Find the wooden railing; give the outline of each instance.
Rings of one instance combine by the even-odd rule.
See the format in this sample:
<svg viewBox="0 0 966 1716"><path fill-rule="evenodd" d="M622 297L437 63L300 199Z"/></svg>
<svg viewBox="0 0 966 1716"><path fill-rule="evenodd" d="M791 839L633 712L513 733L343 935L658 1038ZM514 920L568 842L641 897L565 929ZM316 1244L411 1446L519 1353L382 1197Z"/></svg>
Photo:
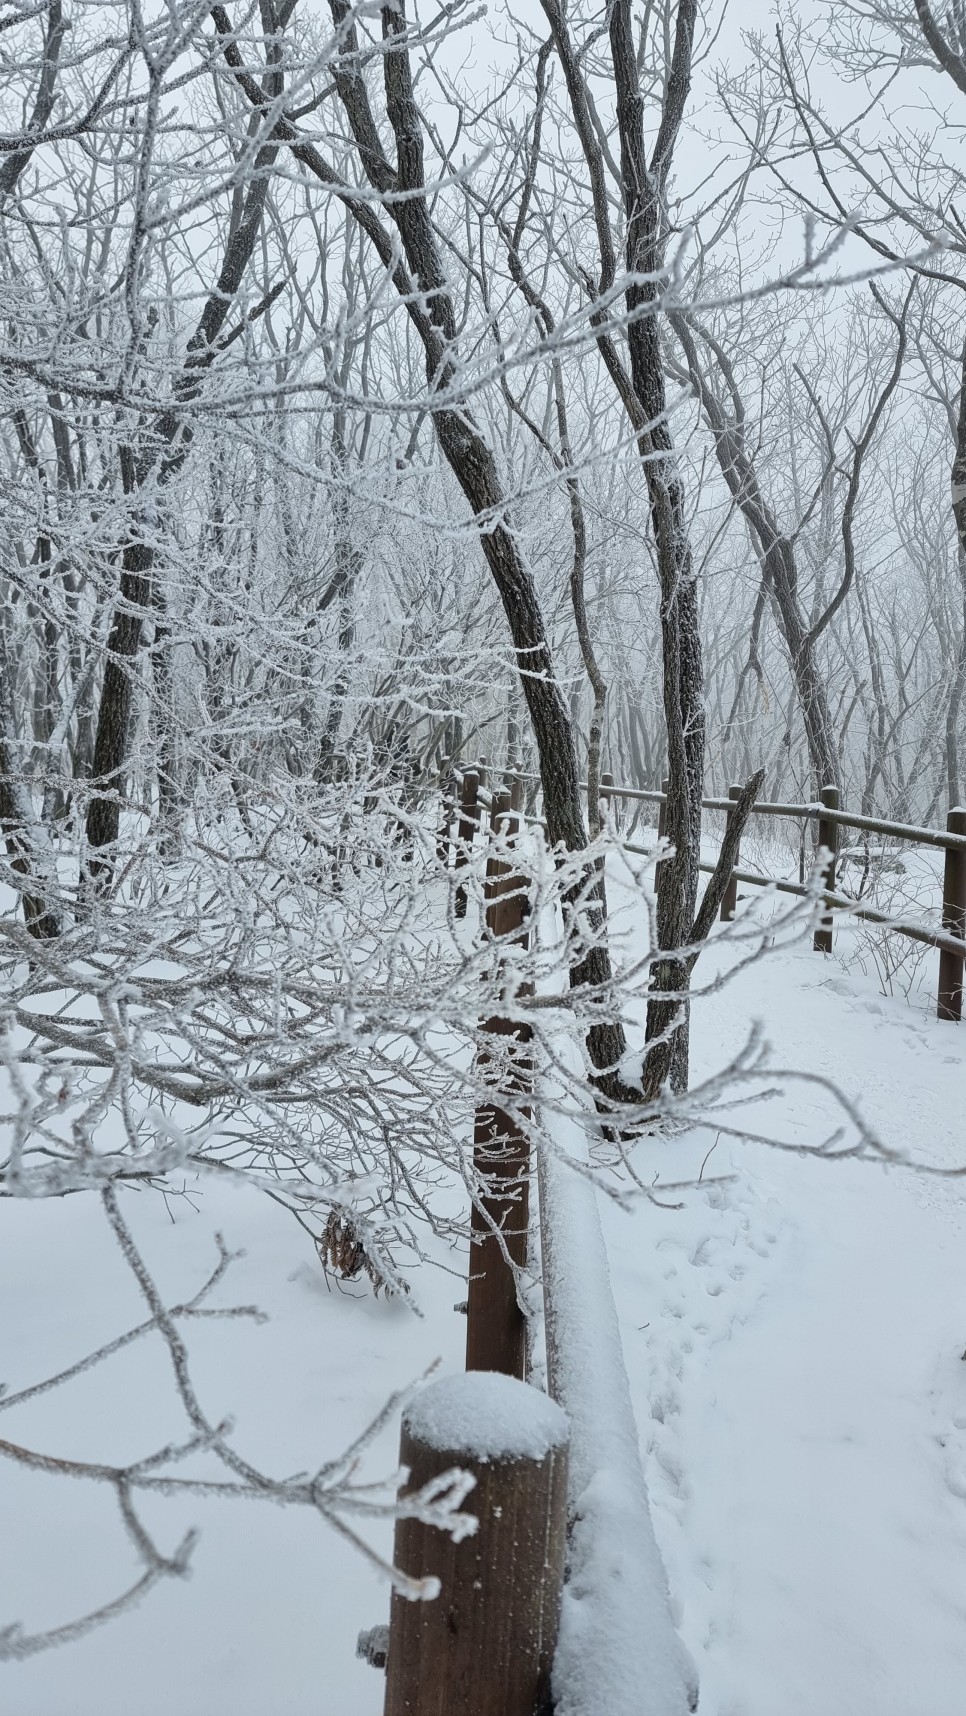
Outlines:
<svg viewBox="0 0 966 1716"><path fill-rule="evenodd" d="M755 805L753 816L818 822L818 847L826 856L820 899L829 909L814 932L814 950L830 954L833 943L833 911L882 927L909 940L936 948L940 955L937 991L937 1018L957 1022L962 1019L966 941L966 807L950 809L945 830L861 815L840 806L836 787L826 787L820 802L800 804L763 801ZM854 899L835 889L841 827L945 852L941 928L906 920ZM440 778L445 808L439 848L447 847L457 801L459 809L456 865L466 862L468 845L496 796L487 788L485 759L470 767L456 767L444 760ZM770 887L781 893L805 897L812 891L800 884L735 867L722 903L721 918L727 922L735 916L738 884ZM601 801L617 800L653 804L659 807L658 837L664 837L662 809L666 803L666 782L662 791L626 787L604 774L600 784ZM500 772L516 810L522 805L524 787L539 780L518 766ZM739 787L732 787L727 798L709 797L702 800L702 809L732 814ZM626 851L650 857L652 849L624 841ZM709 873L715 866L703 862L700 869Z"/></svg>

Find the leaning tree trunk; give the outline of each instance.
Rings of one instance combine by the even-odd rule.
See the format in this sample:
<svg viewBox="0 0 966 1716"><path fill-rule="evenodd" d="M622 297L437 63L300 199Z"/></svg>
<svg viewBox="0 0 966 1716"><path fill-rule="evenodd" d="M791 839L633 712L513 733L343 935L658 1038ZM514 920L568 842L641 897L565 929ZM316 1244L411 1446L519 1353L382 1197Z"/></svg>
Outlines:
<svg viewBox="0 0 966 1716"><path fill-rule="evenodd" d="M370 203L336 190L387 266L422 343L431 398L445 397L459 381L455 358L456 316L426 193L422 121L414 95L404 4L383 8L384 51L382 58L387 115L397 149L394 167L385 154L361 68L360 45L347 0L329 0L342 45L333 76L367 178L374 190L389 197L389 210L399 233L407 266L400 264L396 245ZM436 439L481 528L481 545L507 618L538 753L546 823L551 844L579 853L586 845L576 750L570 715L557 677L534 579L508 521L509 512L493 453L466 405L430 407ZM592 866L570 889L565 903L574 929L582 920L591 933L582 936L569 973L571 986L596 986L605 1005L612 978L602 910L602 879ZM597 1086L609 1100L627 1097L616 1070L625 1050L623 1026L609 1018L591 1026L586 1039ZM282 120L274 133L291 143L293 154L323 183L335 189L340 182L312 144L301 142L295 129ZM252 101L259 97L233 46L225 53Z"/></svg>
<svg viewBox="0 0 966 1716"><path fill-rule="evenodd" d="M502 523L481 533L482 547L504 608L518 662L523 692L537 746L547 832L551 843L577 853L587 845L574 734L567 705L556 674L535 584L510 528ZM441 447L474 513L482 521L505 513L505 503L493 455L465 412L440 410L432 418ZM611 982L611 968L605 937L604 879L594 865L568 891L563 905L568 913L580 913L586 920L591 934L569 969L571 987L595 986L606 992ZM622 1024L611 1019L591 1025L586 1039L598 1089L611 1101L622 1101L633 1095L623 1086L618 1069L626 1047Z"/></svg>

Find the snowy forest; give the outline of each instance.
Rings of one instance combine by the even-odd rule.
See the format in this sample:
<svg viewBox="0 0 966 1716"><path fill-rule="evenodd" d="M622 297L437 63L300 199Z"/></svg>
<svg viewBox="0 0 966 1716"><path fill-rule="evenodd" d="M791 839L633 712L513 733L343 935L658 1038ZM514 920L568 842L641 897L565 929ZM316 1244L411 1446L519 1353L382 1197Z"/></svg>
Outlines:
<svg viewBox="0 0 966 1716"><path fill-rule="evenodd" d="M966 2L956 0L440 0L3 0L0 37L0 1716L775 1716L962 1716L966 1675L966 1038Z"/></svg>

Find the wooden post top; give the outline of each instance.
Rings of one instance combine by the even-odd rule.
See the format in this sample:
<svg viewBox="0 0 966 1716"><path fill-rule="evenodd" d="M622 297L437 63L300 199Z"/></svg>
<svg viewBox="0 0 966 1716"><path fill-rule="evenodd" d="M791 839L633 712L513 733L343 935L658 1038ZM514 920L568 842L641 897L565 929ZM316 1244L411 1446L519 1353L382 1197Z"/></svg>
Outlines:
<svg viewBox="0 0 966 1716"><path fill-rule="evenodd" d="M567 1415L547 1394L516 1378L493 1371L475 1370L430 1381L403 1411L403 1428L412 1439L439 1452L485 1461L542 1461L549 1452L568 1445L570 1432Z"/></svg>

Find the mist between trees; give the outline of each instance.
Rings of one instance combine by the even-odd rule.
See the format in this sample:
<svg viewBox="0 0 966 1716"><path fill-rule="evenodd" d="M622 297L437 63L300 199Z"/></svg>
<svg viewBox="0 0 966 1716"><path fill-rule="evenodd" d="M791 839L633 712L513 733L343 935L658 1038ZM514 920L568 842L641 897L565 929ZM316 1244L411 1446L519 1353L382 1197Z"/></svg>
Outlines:
<svg viewBox="0 0 966 1716"><path fill-rule="evenodd" d="M434 854L440 763L522 764L538 780L551 864L527 857L551 938L514 991L556 1011L540 1043L557 1070L561 1015L583 1058L566 1073L568 1100L601 1123L655 1124L717 1094L688 1092L688 987L729 875L727 855L699 901L701 797L746 782L735 832L755 796L811 801L833 783L853 810L927 824L962 801L966 638L966 425L962 177L950 134L966 107L966 37L922 0L832 5L750 35L699 2L477 8L459 3L420 18L406 5L52 3L0 19L4 132L0 135L1 475L0 773L10 1150L5 1195L96 1194L140 1282L113 1185L129 1177L160 1186L186 1166L241 1173L289 1207L325 1256L354 1245L374 1285L402 1290L397 1247L418 1252L436 1175L463 1177L478 1018L507 1000L488 948L459 926ZM652 954L630 967L608 943L599 782L603 769L631 787L667 786L668 857L640 889ZM212 1447L249 1494L269 1481L241 1467L192 1394L173 1317L143 1289L169 1347L195 1450ZM150 1580L175 1570L128 1519L135 1477L108 1470ZM334 1519L354 1505L342 1465L299 1498ZM647 996L646 1044L631 1040L633 1000Z"/></svg>

